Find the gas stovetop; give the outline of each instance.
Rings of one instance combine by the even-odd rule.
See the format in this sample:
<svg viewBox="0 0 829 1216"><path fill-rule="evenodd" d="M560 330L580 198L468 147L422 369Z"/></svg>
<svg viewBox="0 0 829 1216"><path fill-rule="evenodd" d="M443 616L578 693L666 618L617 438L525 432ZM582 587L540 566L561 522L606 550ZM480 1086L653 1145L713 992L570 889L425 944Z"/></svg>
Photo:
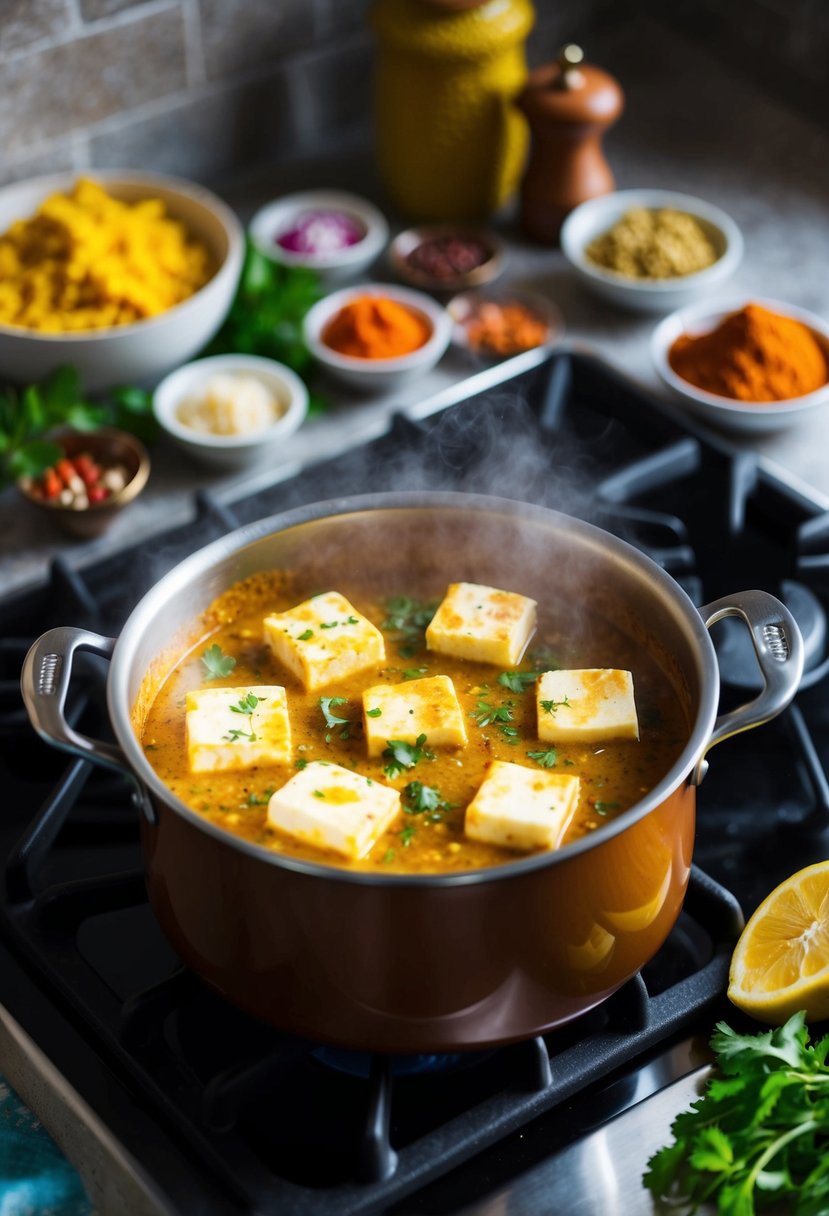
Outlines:
<svg viewBox="0 0 829 1216"><path fill-rule="evenodd" d="M198 495L191 523L78 571L57 560L45 585L0 602L0 777L5 794L0 839L4 894L0 916L0 1067L68 1149L102 1211L193 1213L449 1213L480 1200L493 1213L513 1178L670 1078L659 1061L693 1061L679 1044L692 1032L707 1036L721 1014L730 951L742 919L779 880L823 854L829 792L822 766L829 743L829 709L819 687L829 669L824 610L829 590L829 520L818 504L727 443L691 429L592 358L563 352L491 390L418 420L398 415L388 434L228 506ZM299 504L373 490L416 489L478 491L555 507L594 522L642 548L677 579L697 604L752 586L767 589L785 599L805 633L807 672L797 702L776 722L717 747L700 794L696 863L684 913L655 959L611 1000L561 1031L495 1051L448 1056L368 1057L280 1035L222 1003L183 968L157 929L145 897L136 817L125 781L47 748L27 725L17 684L22 658L35 635L56 624L73 624L114 636L143 592L186 555L230 529ZM726 620L712 633L722 661L724 707L751 696L759 677L748 640ZM104 736L104 667L89 655L67 713L89 735Z"/></svg>

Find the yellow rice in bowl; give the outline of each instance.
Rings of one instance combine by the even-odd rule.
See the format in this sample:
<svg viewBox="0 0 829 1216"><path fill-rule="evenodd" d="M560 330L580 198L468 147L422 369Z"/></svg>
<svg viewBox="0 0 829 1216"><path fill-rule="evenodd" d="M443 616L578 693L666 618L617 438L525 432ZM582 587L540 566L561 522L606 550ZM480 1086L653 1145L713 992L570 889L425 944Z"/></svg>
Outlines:
<svg viewBox="0 0 829 1216"><path fill-rule="evenodd" d="M16 221L0 238L0 323L48 333L90 330L130 324L162 313L199 291L215 271L206 247L190 237L182 224L167 215L162 201L150 198L130 204L114 198L95 182L81 178L69 194L55 193L42 202L33 218Z"/></svg>

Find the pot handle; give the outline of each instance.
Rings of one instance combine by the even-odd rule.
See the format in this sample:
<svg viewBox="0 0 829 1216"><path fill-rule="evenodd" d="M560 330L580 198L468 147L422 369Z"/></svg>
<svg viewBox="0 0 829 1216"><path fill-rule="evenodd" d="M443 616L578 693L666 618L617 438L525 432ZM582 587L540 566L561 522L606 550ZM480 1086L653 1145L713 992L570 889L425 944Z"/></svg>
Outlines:
<svg viewBox="0 0 829 1216"><path fill-rule="evenodd" d="M72 659L77 650L86 650L109 659L114 651L115 640L76 627L57 627L43 634L31 647L24 661L21 677L21 691L30 720L37 733L49 744L124 774L134 783L135 778L121 749L115 744L90 738L74 730L65 717L64 708L72 672Z"/></svg>
<svg viewBox="0 0 829 1216"><path fill-rule="evenodd" d="M765 686L757 697L716 719L711 735L691 775L692 784L699 785L709 768L705 755L710 748L724 739L768 721L787 707L798 690L804 666L804 649L800 630L790 611L775 597L761 590L750 590L721 598L698 608L707 629L725 617L738 616L748 627Z"/></svg>

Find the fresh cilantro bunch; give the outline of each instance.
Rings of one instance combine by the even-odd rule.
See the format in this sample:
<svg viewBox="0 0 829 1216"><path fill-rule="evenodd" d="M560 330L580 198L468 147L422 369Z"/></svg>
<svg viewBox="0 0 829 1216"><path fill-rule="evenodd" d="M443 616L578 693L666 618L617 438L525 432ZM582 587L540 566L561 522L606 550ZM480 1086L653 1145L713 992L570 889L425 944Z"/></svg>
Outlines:
<svg viewBox="0 0 829 1216"><path fill-rule="evenodd" d="M643 1182L648 1189L681 1211L696 1213L704 1203L716 1204L720 1216L753 1216L757 1209L773 1204L792 1216L825 1216L829 1211L829 1049L829 1035L810 1047L804 1012L798 1012L783 1027L757 1035L740 1035L721 1022L711 1041L720 1074L711 1080L704 1095L671 1125L675 1140L651 1157Z"/></svg>
<svg viewBox="0 0 829 1216"><path fill-rule="evenodd" d="M311 369L312 358L303 338L303 321L308 311L323 295L320 278L314 271L305 268L282 266L270 261L248 241L238 288L229 312L221 328L202 354L240 353L257 355L274 359L288 366L304 379ZM314 398L311 403L319 410L322 402Z"/></svg>
<svg viewBox="0 0 829 1216"><path fill-rule="evenodd" d="M23 476L37 477L64 455L63 449L49 438L49 433L58 429L92 430L103 425L115 426L148 440L155 437L157 430L151 407L151 395L138 387L117 388L106 398L93 403L85 400L78 371L69 365L55 370L42 381L19 390L9 386L0 391L0 490Z"/></svg>

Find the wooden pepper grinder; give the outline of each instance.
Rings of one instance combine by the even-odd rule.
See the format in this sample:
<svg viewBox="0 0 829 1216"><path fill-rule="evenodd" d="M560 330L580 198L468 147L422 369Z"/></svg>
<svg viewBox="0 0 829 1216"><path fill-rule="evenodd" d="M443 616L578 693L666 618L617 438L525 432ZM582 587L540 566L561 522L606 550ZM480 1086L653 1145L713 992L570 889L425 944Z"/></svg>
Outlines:
<svg viewBox="0 0 829 1216"><path fill-rule="evenodd" d="M624 95L617 81L602 69L584 62L582 49L572 44L563 48L557 60L541 67L531 73L516 103L529 120L532 136L530 156L521 186L521 227L530 238L544 244L557 244L561 223L574 207L592 197L611 191L614 187L614 178L602 151L601 140L605 130L617 120L623 109Z"/></svg>

